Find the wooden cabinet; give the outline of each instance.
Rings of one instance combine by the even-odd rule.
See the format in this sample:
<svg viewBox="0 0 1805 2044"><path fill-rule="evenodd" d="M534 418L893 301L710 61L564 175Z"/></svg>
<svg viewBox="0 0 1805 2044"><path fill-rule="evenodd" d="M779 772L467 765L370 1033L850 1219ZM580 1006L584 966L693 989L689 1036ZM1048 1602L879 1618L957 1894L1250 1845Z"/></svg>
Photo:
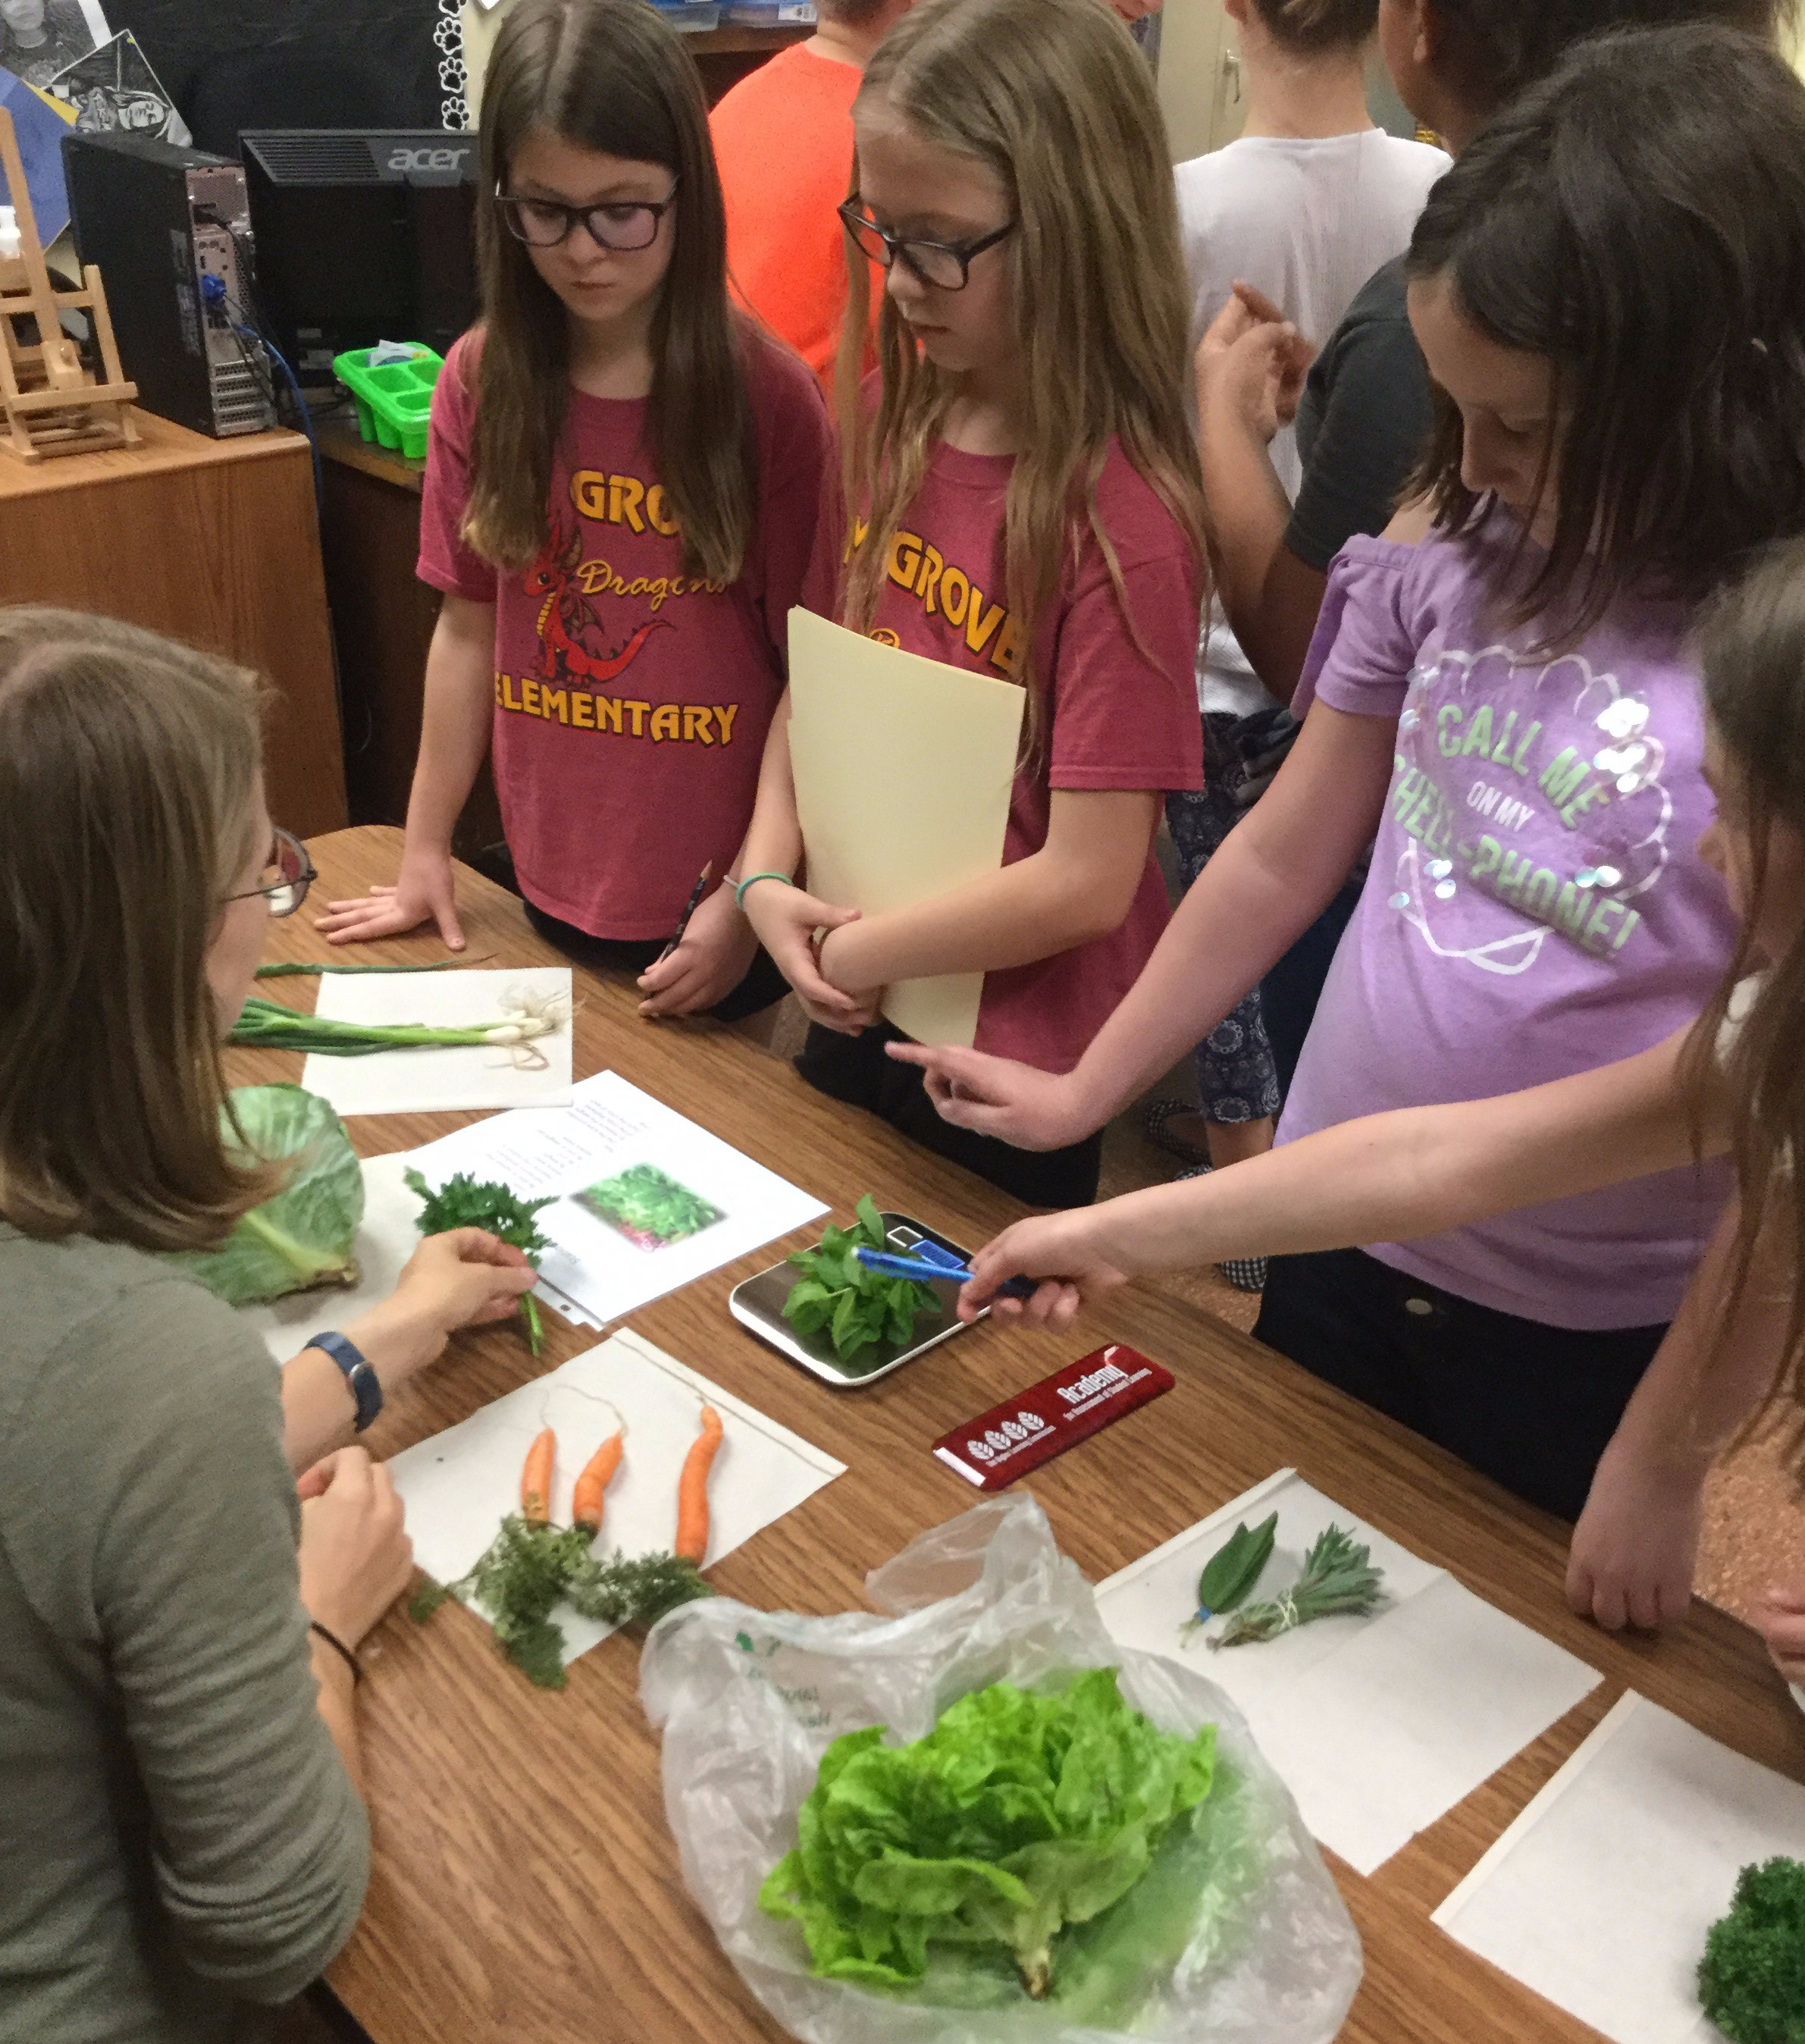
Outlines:
<svg viewBox="0 0 1805 2044"><path fill-rule="evenodd" d="M420 739L425 659L440 604L437 593L417 579L423 464L359 439L354 423L341 417L322 422L319 428L325 461L324 544L326 578L343 680L346 768L351 814L356 823L403 824ZM494 873L491 854L503 836L493 782L486 762L453 837L457 855Z"/></svg>
<svg viewBox="0 0 1805 2044"><path fill-rule="evenodd" d="M343 826L348 819L339 715L309 448L303 436L284 430L219 441L134 409L140 443L132 448L25 464L0 455L0 600L100 612L205 647L258 670L274 690L265 728L270 809L278 822L302 835Z"/></svg>

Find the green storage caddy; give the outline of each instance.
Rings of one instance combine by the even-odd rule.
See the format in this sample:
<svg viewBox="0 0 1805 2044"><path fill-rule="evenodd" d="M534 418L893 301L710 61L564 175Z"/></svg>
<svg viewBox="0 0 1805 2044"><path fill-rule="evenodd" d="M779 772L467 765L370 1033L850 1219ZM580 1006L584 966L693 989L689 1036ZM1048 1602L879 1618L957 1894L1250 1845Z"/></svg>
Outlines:
<svg viewBox="0 0 1805 2044"><path fill-rule="evenodd" d="M423 344L412 343L412 359L369 366L370 348L348 351L333 358L334 373L353 395L360 436L413 459L422 459L426 452L432 396L444 363L442 357Z"/></svg>

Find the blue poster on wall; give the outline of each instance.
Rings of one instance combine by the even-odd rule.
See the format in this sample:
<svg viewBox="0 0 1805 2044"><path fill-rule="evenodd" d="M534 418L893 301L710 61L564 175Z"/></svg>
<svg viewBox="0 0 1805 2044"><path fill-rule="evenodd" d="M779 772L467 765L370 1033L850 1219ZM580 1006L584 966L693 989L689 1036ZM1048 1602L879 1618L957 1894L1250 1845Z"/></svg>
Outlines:
<svg viewBox="0 0 1805 2044"><path fill-rule="evenodd" d="M25 171L31 209L40 243L47 247L68 223L70 213L63 175L61 142L72 117L72 110L61 109L11 72L0 67L0 103L11 117ZM10 194L3 202L17 205L17 199Z"/></svg>

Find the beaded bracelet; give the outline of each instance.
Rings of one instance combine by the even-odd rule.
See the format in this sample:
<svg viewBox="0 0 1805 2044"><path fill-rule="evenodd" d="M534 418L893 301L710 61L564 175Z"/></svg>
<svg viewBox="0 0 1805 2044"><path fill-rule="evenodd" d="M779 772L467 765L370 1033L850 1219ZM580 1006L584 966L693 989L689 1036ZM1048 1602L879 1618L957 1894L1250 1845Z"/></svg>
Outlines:
<svg viewBox="0 0 1805 2044"><path fill-rule="evenodd" d="M743 912L743 895L751 886L763 879L776 879L785 885L794 885L790 875L775 870L767 870L756 873L738 882L735 888L736 908Z"/></svg>

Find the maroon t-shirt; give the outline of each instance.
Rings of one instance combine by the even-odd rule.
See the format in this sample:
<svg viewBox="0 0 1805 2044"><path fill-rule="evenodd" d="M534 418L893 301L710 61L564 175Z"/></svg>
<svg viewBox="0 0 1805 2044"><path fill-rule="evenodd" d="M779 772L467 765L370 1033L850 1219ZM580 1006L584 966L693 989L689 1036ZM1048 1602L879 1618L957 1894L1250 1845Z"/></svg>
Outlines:
<svg viewBox="0 0 1805 2044"><path fill-rule="evenodd" d="M1113 443L1096 490L1099 519L1116 551L1127 599L1127 613L1087 521L1037 636L1034 670L1041 698L1041 743L1013 784L1004 863L1031 856L1047 843L1051 790L1173 791L1202 786L1202 747L1193 672L1202 586L1202 567L1179 522ZM894 542L871 633L904 649L975 671L1016 679L1023 665L1020 630L1004 602L1004 509L1012 458L973 455L939 444ZM1138 976L1169 917L1164 881L1151 851L1127 918L1107 936L1027 965L986 974L976 1035L976 1047L1058 1073L1070 1070ZM835 490L828 498L802 601L820 614L837 618L846 522Z"/></svg>
<svg viewBox="0 0 1805 2044"><path fill-rule="evenodd" d="M600 399L574 390L555 459L546 549L524 572L501 573L462 544L475 392L473 336L457 343L441 375L432 409L417 573L433 587L496 607L493 765L505 833L522 891L542 909L600 938L642 940L669 935L705 863L725 874L751 816L765 734L784 684L787 619L805 576L831 449L831 431L819 384L799 358L748 329L744 338L761 479L756 527L741 577L726 587L685 577L678 528L644 440L645 402Z"/></svg>

